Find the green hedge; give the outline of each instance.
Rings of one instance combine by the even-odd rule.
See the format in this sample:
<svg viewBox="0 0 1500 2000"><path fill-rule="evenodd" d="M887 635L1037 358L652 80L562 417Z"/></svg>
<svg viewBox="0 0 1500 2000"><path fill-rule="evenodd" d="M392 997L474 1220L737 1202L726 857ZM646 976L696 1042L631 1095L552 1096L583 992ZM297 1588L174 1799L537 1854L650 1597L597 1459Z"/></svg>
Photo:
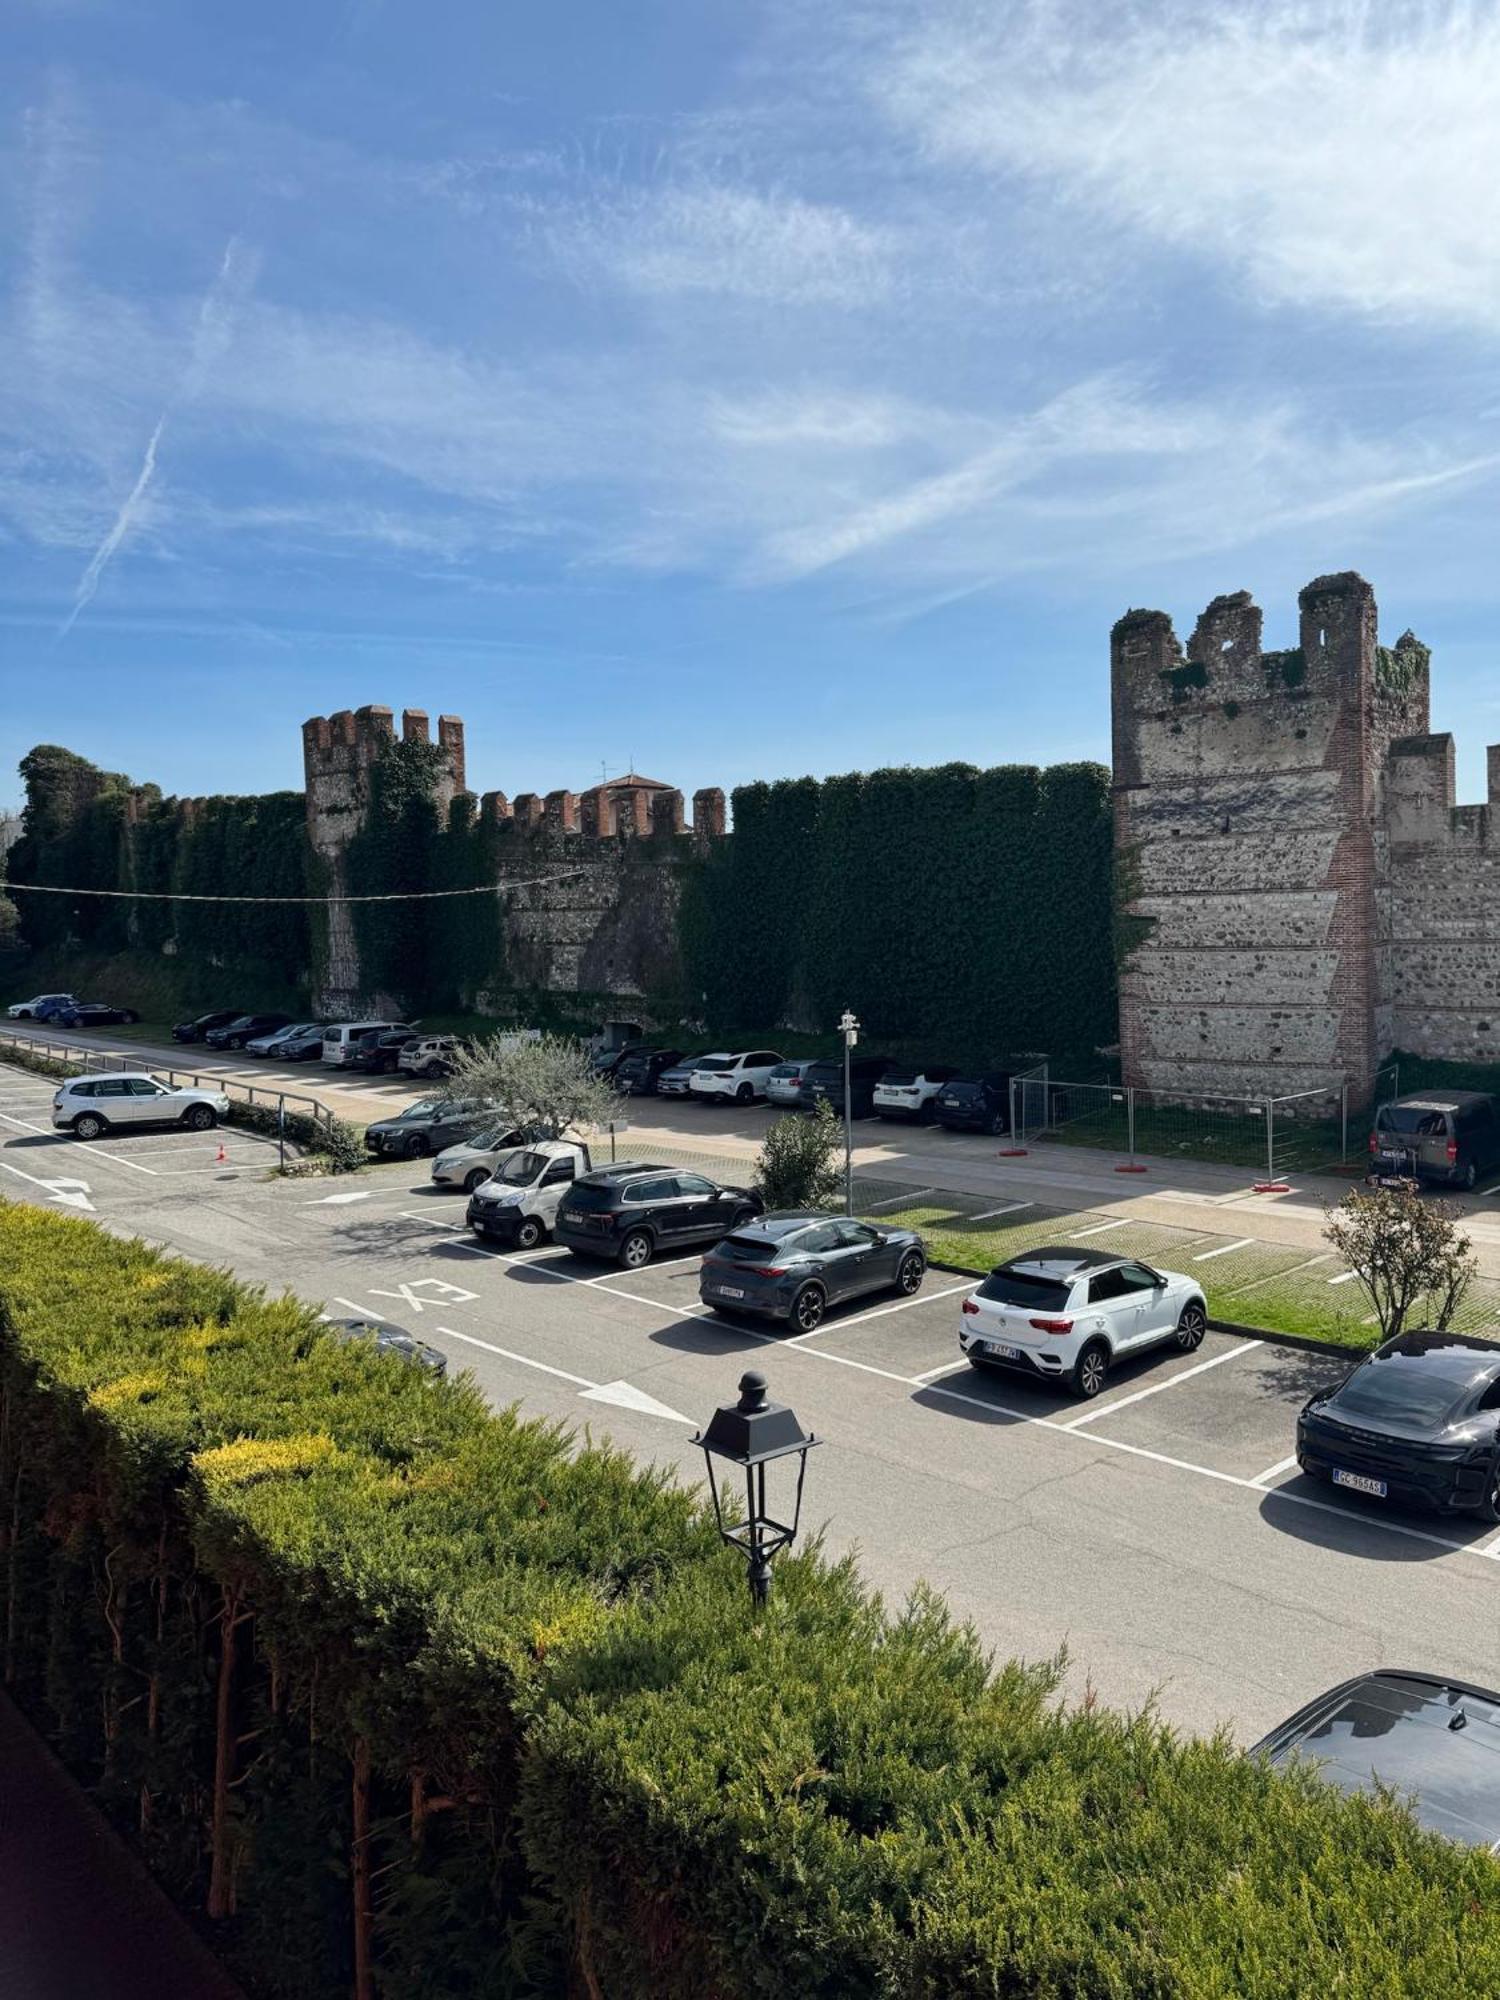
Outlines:
<svg viewBox="0 0 1500 2000"><path fill-rule="evenodd" d="M274 1996L610 1995L610 2000L750 2000L750 1996L1047 1996L1488 1996L1500 1990L1500 1874L1491 1858L1420 1832L1398 1808L1270 1774L1219 1742L1180 1740L1151 1719L1056 1707L1057 1666L993 1668L973 1636L924 1595L893 1615L815 1550L782 1564L771 1612L752 1623L739 1575L692 1497L616 1453L483 1406L476 1390L325 1339L309 1309L40 1210L0 1204L0 1671L38 1723L188 1907L208 1911L241 1978Z"/></svg>
<svg viewBox="0 0 1500 2000"><path fill-rule="evenodd" d="M1109 772L1093 764L989 769L953 765L747 785L734 791L734 835L711 856L686 908L683 932L688 988L703 994L706 1017L770 1035L785 1018L830 1026L851 1005L873 1038L966 1062L998 1061L1028 1050L1087 1059L1117 1038Z"/></svg>

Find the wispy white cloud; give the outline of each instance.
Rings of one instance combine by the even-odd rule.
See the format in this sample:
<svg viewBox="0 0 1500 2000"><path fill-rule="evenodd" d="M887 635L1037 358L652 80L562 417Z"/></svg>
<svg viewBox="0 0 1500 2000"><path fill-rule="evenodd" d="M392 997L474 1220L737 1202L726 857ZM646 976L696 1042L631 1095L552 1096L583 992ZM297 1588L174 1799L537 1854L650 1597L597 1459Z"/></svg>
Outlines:
<svg viewBox="0 0 1500 2000"><path fill-rule="evenodd" d="M1136 229L1141 237L1183 247L1242 277L1262 299L1337 308L1392 320L1500 328L1500 123L1494 112L1500 71L1500 10L1486 0L1271 0L1244 10L1205 0L1007 0L982 10L941 0L878 34L867 52L867 87L884 114L935 161L983 169Z"/></svg>
<svg viewBox="0 0 1500 2000"><path fill-rule="evenodd" d="M203 299L193 331L188 360L177 393L153 425L135 480L79 581L70 609L58 632L64 638L93 599L106 570L138 520L156 471L158 452L169 421L176 410L201 392L209 370L228 337L235 302L250 282L254 261L244 255L236 239L231 238L224 250L218 270Z"/></svg>

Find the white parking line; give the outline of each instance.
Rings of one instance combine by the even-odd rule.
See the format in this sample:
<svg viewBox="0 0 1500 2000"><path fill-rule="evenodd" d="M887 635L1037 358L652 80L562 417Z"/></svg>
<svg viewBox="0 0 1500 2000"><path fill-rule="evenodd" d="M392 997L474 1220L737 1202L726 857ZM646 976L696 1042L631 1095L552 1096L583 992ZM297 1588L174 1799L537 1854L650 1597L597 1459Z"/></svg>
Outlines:
<svg viewBox="0 0 1500 2000"><path fill-rule="evenodd" d="M1114 1230L1127 1225L1128 1217L1108 1222L1080 1231L1074 1232L1075 1241Z"/></svg>
<svg viewBox="0 0 1500 2000"><path fill-rule="evenodd" d="M840 1333L870 1320L949 1296L956 1292L972 1289L979 1280L970 1278L934 1291L930 1291L889 1304L861 1312L846 1319L826 1320L811 1332L779 1343L786 1347L797 1347L824 1334Z"/></svg>
<svg viewBox="0 0 1500 2000"><path fill-rule="evenodd" d="M1244 1341L1206 1360L1131 1394L1091 1408L1081 1415L1066 1421L1062 1428L1074 1430L1178 1385L1263 1344L1259 1341Z"/></svg>
<svg viewBox="0 0 1500 2000"><path fill-rule="evenodd" d="M334 1295L334 1302L345 1305L354 1314L371 1319L384 1321L385 1316L367 1307L363 1306L341 1295Z"/></svg>
<svg viewBox="0 0 1500 2000"><path fill-rule="evenodd" d="M1034 1207L1036 1204L1030 1201L1015 1201L976 1214L966 1219L970 1221L976 1221L988 1219Z"/></svg>
<svg viewBox="0 0 1500 2000"><path fill-rule="evenodd" d="M972 1364L964 1357L911 1377L912 1382L924 1386L941 1377L960 1372L972 1372Z"/></svg>
<svg viewBox="0 0 1500 2000"><path fill-rule="evenodd" d="M158 1178L156 1170L139 1163L99 1149L96 1143L82 1142L88 1144L89 1158L108 1160L123 1167ZM15 1118L9 1114L0 1114L0 1121L13 1125L22 1130L59 1140L65 1136L54 1128L39 1126L31 1122Z"/></svg>
<svg viewBox="0 0 1500 2000"><path fill-rule="evenodd" d="M1221 1246L1213 1250L1196 1255L1191 1261L1208 1261L1236 1250L1251 1246L1257 1240L1248 1238L1238 1240Z"/></svg>
<svg viewBox="0 0 1500 2000"><path fill-rule="evenodd" d="M1294 1454L1277 1462L1256 1475L1251 1482L1254 1486L1262 1486L1282 1472L1290 1469L1299 1463Z"/></svg>
<svg viewBox="0 0 1500 2000"><path fill-rule="evenodd" d="M591 1380L504 1348L490 1342L445 1326L440 1326L435 1330L440 1334L460 1340L502 1357L545 1373L586 1389L592 1389L600 1386Z"/></svg>
<svg viewBox="0 0 1500 2000"><path fill-rule="evenodd" d="M937 1191L934 1187L928 1186L871 1203L863 1205L864 1212L874 1212L882 1208L913 1205L919 1200Z"/></svg>
<svg viewBox="0 0 1500 2000"><path fill-rule="evenodd" d="M1340 1285L1354 1280L1358 1274L1353 1271L1347 1271L1325 1281L1331 1286Z"/></svg>
<svg viewBox="0 0 1500 2000"><path fill-rule="evenodd" d="M653 1272L674 1268L681 1265L696 1262L701 1264L704 1253L700 1251L671 1259L653 1260L641 1269ZM613 1272L608 1271L598 1276L581 1282L597 1287L606 1284Z"/></svg>

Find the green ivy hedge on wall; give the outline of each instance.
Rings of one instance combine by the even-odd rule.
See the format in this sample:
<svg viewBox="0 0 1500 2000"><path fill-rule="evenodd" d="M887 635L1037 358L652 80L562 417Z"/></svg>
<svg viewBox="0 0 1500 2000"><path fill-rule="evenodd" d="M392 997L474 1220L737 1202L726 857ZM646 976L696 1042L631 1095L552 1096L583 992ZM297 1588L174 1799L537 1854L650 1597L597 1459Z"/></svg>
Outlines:
<svg viewBox="0 0 1500 2000"><path fill-rule="evenodd" d="M1109 773L1094 764L979 769L957 764L745 786L734 792L734 833L705 866L688 899L683 931L687 988L704 994L708 1018L771 1034L779 1022L828 1027L851 1005L874 1038L909 1043L925 1039L932 1054L967 1062L1029 1049L1087 1053L1116 1039Z"/></svg>

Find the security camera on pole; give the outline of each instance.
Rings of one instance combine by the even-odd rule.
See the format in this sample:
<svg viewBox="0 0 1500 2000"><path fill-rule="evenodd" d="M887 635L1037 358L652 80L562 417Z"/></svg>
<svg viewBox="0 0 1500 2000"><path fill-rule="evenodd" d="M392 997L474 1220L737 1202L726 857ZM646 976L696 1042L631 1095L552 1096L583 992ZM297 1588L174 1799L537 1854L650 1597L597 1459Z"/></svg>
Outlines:
<svg viewBox="0 0 1500 2000"><path fill-rule="evenodd" d="M844 1041L844 1070L845 1206L846 1214L852 1215L852 1113L851 1068L852 1051L857 1042L860 1024L850 1009L846 1008L838 1025Z"/></svg>

